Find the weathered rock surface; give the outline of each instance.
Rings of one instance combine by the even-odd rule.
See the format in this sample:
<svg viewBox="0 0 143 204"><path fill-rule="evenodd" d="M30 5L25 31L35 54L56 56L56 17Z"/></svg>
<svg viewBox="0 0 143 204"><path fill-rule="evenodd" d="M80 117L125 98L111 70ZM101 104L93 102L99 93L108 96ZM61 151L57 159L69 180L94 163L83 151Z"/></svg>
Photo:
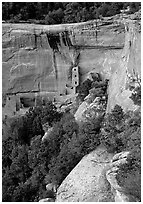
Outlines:
<svg viewBox="0 0 143 204"><path fill-rule="evenodd" d="M12 93L27 92L44 92L54 94L64 94L66 89L66 84L71 84L71 80L70 76L71 68L78 65L80 68L80 77L82 81L85 78L89 71L94 70L97 72L102 72L105 78L110 76L110 69L116 64L116 56L120 55L121 50L124 45L124 27L121 23L115 22L113 20L106 22L103 21L98 23L98 32L97 30L95 21L85 23L48 26L24 24L3 24L3 91Z"/></svg>
<svg viewBox="0 0 143 204"><path fill-rule="evenodd" d="M56 202L100 202L98 201L107 202L111 201L110 202L114 201L114 199L109 182L107 181L105 173L105 169L108 168L112 155L107 153L104 149L98 149L89 154L82 159L78 164L70 173L63 182L59 188L57 192L57 195Z"/></svg>
<svg viewBox="0 0 143 204"><path fill-rule="evenodd" d="M3 53L2 57L3 65L2 73L3 81L3 92L10 93L23 94L29 92L39 93L52 99L54 98L59 99L59 95L67 95L73 93L72 85L71 72L72 68L78 66L80 69L80 82L82 82L87 76L88 78L90 72L95 72L100 73L103 79L108 78L109 82L107 112L110 112L114 108L115 104L121 105L125 111L128 109L134 110L136 107L130 98L132 91L130 90L130 86L137 86L140 81L141 44L140 29L140 14L138 18L134 17L130 18L136 20L121 19L117 16L103 19L98 21L98 26L96 26L96 21L82 23L48 26L50 25L17 24L3 24Z"/></svg>
<svg viewBox="0 0 143 204"><path fill-rule="evenodd" d="M56 202L138 202L139 200L134 197L134 191L132 195L128 193L128 192L123 186L119 186L116 176L118 172L119 167L127 162L127 156L130 152L122 152L115 155L110 154L102 147L98 147L98 148L83 158L78 164L70 173L62 183L58 189L56 198Z"/></svg>
<svg viewBox="0 0 143 204"><path fill-rule="evenodd" d="M78 108L75 114L74 115L75 118L77 122L85 122L92 119L96 118L97 119L103 116L106 110L106 100L103 100L102 97L93 97L92 94L89 94L84 100Z"/></svg>
<svg viewBox="0 0 143 204"><path fill-rule="evenodd" d="M125 24L126 31L125 40L125 45L120 58L119 59L118 63L113 71L113 72L109 80L108 97L107 112L111 111L114 107L117 104L123 107L124 111L130 110L134 110L137 108L134 104L130 97L132 93L130 87L136 87L140 85L141 83L141 41L140 26L139 22L127 21L129 22Z"/></svg>
<svg viewBox="0 0 143 204"><path fill-rule="evenodd" d="M83 119L83 114L85 111L85 109L86 111L89 106L90 105L86 102L88 101L83 101L79 107L78 108L74 116L76 121L85 121L84 117Z"/></svg>

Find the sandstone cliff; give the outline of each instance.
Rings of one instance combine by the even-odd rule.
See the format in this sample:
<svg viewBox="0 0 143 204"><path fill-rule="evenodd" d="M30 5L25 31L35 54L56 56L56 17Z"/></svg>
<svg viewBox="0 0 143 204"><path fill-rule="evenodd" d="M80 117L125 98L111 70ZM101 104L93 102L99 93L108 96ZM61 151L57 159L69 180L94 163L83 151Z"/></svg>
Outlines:
<svg viewBox="0 0 143 204"><path fill-rule="evenodd" d="M132 93L131 86L134 90L134 88L141 85L141 41L140 26L139 22L134 22L130 20L126 22L125 23L126 34L125 37L125 43L124 48L121 55L118 63L113 71L113 73L110 78L109 82L108 97L109 95L107 107L107 112L114 108L115 105L117 104L123 107L124 111L130 110L134 110L137 108L136 107L130 97Z"/></svg>
<svg viewBox="0 0 143 204"><path fill-rule="evenodd" d="M3 24L3 91L10 93L31 92L33 91L38 92L54 93L54 95L60 94L64 94L71 91L67 87L72 87L71 80L71 70L73 67L78 65L80 69L80 81L83 81L86 76L91 70L102 73L104 78L109 78L112 66L114 70L115 63L117 62L116 57L120 55L121 50L124 45L124 26L117 21L111 20L102 21L103 22L98 21L98 28L95 21L85 23L66 25L44 26L40 25L20 24Z"/></svg>
<svg viewBox="0 0 143 204"><path fill-rule="evenodd" d="M120 56L118 56L119 58L118 64L117 61L114 67L110 67L110 74L108 88L108 93L107 108L105 102L104 107L100 101L102 97L98 97L94 98L94 101L89 99L94 97L90 94L85 98L83 103L78 107L78 109L75 114L75 119L78 121L84 121L88 118L97 117L98 112L104 113L104 111L109 112L113 109L116 104L120 105L124 110L125 111L131 110L135 110L137 107L134 103L130 98L135 88L141 86L141 48L140 44L141 40L140 31L140 26L139 22L134 22L130 20L124 22L126 31L125 36L125 44Z"/></svg>
<svg viewBox="0 0 143 204"><path fill-rule="evenodd" d="M78 66L79 68L79 73L80 83L88 76L90 72L96 72L100 73L103 79L109 79L109 87L108 92L109 98L107 106L107 113L117 104L121 105L126 111L128 108L132 109L136 108L130 98L131 93L130 86L135 87L140 81L140 24L135 20L122 20L116 17L112 18L106 18L102 20L83 23L48 26L43 25L21 24L3 24L3 74L3 92L10 94L25 94L34 92L43 95L52 99L53 97L58 99L60 95L67 95L73 93L72 74L71 72L73 67Z"/></svg>

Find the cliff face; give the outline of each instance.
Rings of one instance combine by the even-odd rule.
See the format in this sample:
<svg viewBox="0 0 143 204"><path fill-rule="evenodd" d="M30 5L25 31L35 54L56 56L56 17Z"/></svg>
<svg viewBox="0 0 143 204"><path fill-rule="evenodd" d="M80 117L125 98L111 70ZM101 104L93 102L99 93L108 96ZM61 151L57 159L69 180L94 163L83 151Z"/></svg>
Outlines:
<svg viewBox="0 0 143 204"><path fill-rule="evenodd" d="M121 56L117 65L113 71L113 73L111 76L109 81L108 98L107 112L114 108L115 105L117 104L123 107L124 111L130 110L134 110L137 108L136 107L130 97L134 88L141 85L141 42L140 27L139 23L131 21L127 21L125 25L126 32L125 39L125 44Z"/></svg>
<svg viewBox="0 0 143 204"><path fill-rule="evenodd" d="M57 97L60 95L67 95L73 93L72 74L72 68L78 66L79 70L80 83L88 76L90 72L96 72L100 73L103 79L109 79L109 87L108 91L109 97L107 108L108 113L116 104L122 105L124 109L130 108L135 109L133 102L128 98L131 95L130 86L132 79L135 87L140 78L140 33L139 33L136 25L132 21L124 24L124 22L120 20L112 18L107 18L97 22L95 21L83 23L48 26L43 25L21 24L3 24L3 75L3 92L20 94L18 93L36 92L41 94L45 94L49 97Z"/></svg>
<svg viewBox="0 0 143 204"><path fill-rule="evenodd" d="M36 91L45 92L51 92L64 94L66 90L66 83L70 88L71 84L71 70L73 67L78 65L80 68L80 80L82 81L91 70L102 73L105 78L110 76L110 70L116 62L116 56L118 56L124 44L124 30L123 25L111 22L99 22L97 27L94 22L69 25L52 26L12 24L4 24L3 27L3 90L9 92L15 93L22 92Z"/></svg>

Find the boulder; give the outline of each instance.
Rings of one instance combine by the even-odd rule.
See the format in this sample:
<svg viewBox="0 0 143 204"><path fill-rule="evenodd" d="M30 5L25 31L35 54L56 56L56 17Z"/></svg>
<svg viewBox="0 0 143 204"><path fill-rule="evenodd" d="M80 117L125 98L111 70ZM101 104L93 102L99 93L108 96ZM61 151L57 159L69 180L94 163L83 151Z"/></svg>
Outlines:
<svg viewBox="0 0 143 204"><path fill-rule="evenodd" d="M52 127L47 130L42 138L42 141L46 140L50 137L49 136L53 130L53 127Z"/></svg>
<svg viewBox="0 0 143 204"><path fill-rule="evenodd" d="M51 183L50 183L46 185L46 189L47 191L51 191L55 193L56 193L57 189L57 186L55 184Z"/></svg>
<svg viewBox="0 0 143 204"><path fill-rule="evenodd" d="M112 192L114 192L115 200L115 202L139 202L139 199L134 196L134 191L132 195L128 192L128 189L123 186L120 186L118 181L116 177L118 173L119 167L124 164L127 163L127 156L128 156L130 152L122 152L117 154L116 154L111 161L111 163L108 170L106 172L106 177L111 186Z"/></svg>
<svg viewBox="0 0 143 204"><path fill-rule="evenodd" d="M74 115L76 121L79 122L85 122L94 118L99 119L97 118L101 118L104 114L106 110L106 98L103 98L103 99L100 97L95 97L91 94L88 94L90 95L86 96L84 100L78 108L75 114Z"/></svg>
<svg viewBox="0 0 143 204"><path fill-rule="evenodd" d="M82 116L82 115L87 108L88 108L89 104L85 101L83 102L82 103L78 108L75 114L74 115L76 121L80 121L79 122L84 120Z"/></svg>

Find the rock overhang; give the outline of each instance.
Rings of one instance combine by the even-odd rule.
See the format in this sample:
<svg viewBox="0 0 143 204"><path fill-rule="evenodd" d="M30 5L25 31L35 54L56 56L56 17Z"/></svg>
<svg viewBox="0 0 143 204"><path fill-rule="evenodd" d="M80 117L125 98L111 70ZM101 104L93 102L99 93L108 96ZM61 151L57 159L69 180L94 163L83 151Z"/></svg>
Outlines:
<svg viewBox="0 0 143 204"><path fill-rule="evenodd" d="M24 91L25 92L29 92L33 90L42 93L50 92L55 93L52 95L58 95L67 93L66 88L71 86L71 73L72 68L78 66L80 70L80 83L84 80L91 71L100 73L103 78L113 79L116 71L121 68L125 67L124 62L126 62L126 68L128 69L128 73L133 73L133 71L140 70L139 60L140 62L140 50L136 47L140 47L139 32L134 31L133 27L136 27L137 20L130 20L126 19L122 20L118 18L105 18L105 19L73 24L51 25L18 24L3 24L3 90L6 92L16 93ZM108 93L112 92L111 87L112 82L110 82ZM129 48L129 39L131 37L133 42ZM126 72L122 78L122 85L126 76ZM109 101L108 110L112 107ZM137 60L133 60L134 55L137 56ZM55 47L53 47L51 42L55 42ZM15 69L15 74L11 71ZM133 28L128 30L127 27ZM17 85L21 82L21 86ZM129 26L134 24L136 26ZM137 68L132 69L133 66ZM113 97L115 98L115 93Z"/></svg>

